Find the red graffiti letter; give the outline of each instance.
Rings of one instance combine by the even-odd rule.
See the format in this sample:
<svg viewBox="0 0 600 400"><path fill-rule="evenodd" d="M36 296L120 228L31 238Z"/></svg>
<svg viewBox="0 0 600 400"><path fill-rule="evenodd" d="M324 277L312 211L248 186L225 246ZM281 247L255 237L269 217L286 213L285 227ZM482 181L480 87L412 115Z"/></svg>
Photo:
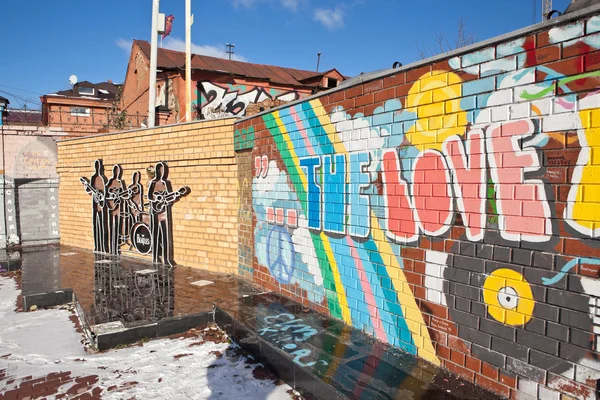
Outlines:
<svg viewBox="0 0 600 400"><path fill-rule="evenodd" d="M462 216L467 238L472 241L479 241L483 239L486 219L486 181L485 158L484 135L482 130L478 129L468 132L465 145L459 136L448 137L443 145L443 152L447 159L453 178L453 186L458 208Z"/></svg>
<svg viewBox="0 0 600 400"><path fill-rule="evenodd" d="M412 191L413 203L418 220L424 233L433 236L438 236L443 234L450 228L453 215L453 200L451 196L450 177L445 159L439 151L435 150L426 150L417 156L414 167Z"/></svg>
<svg viewBox="0 0 600 400"><path fill-rule="evenodd" d="M419 232L417 223L414 217L413 208L409 196L407 183L401 178L401 172L402 172L396 149L383 151L383 163L382 167L384 187L384 198L387 204L386 213L388 236L395 241L404 243L417 241Z"/></svg>
<svg viewBox="0 0 600 400"><path fill-rule="evenodd" d="M495 185L496 201L499 218L499 227L503 238L513 241L524 240L534 242L541 242L549 240L552 230L549 205L547 200L543 181L536 179L524 179L525 172L537 171L540 167L540 161L533 142L526 142L534 132L533 122L526 120L518 121L491 125L486 131L486 143L491 175Z"/></svg>

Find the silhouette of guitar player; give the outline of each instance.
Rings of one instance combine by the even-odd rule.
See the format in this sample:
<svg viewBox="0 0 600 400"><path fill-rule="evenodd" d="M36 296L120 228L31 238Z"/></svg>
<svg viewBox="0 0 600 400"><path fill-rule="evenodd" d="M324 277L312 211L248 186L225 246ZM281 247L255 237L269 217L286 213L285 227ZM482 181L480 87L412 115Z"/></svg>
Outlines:
<svg viewBox="0 0 600 400"><path fill-rule="evenodd" d="M106 186L106 202L109 214L109 220L110 224L109 228L110 234L110 253L116 255L120 254L121 237L122 233L123 215L126 200L130 197L128 192L122 179L122 169L119 164L115 164L113 168L113 174Z"/></svg>
<svg viewBox="0 0 600 400"><path fill-rule="evenodd" d="M150 229L152 236L152 244L153 262L157 264L161 262L166 265L173 266L175 261L172 258L172 238L171 215L171 205L181 197L189 193L189 188L183 187L173 193L170 182L167 178L168 174L168 168L166 164L162 162L158 162L155 167L155 176L149 183L147 197L149 202L150 220Z"/></svg>
<svg viewBox="0 0 600 400"><path fill-rule="evenodd" d="M95 172L91 177L89 181L84 177L80 177L80 182L84 185L86 192L92 196L92 218L94 238L94 251L97 252L107 253L109 248L108 245L108 236L107 232L108 214L105 199L105 194L106 178L104 175L104 167L101 159L97 159L94 164Z"/></svg>

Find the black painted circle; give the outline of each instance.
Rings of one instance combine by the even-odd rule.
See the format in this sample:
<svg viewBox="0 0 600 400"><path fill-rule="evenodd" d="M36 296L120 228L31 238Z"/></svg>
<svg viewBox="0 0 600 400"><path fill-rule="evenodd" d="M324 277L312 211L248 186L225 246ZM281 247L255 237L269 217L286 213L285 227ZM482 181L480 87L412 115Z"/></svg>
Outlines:
<svg viewBox="0 0 600 400"><path fill-rule="evenodd" d="M148 226L144 223L139 222L134 224L132 228L132 234L131 238L133 243L134 248L141 254L146 254L150 253L152 246L152 239L150 230Z"/></svg>

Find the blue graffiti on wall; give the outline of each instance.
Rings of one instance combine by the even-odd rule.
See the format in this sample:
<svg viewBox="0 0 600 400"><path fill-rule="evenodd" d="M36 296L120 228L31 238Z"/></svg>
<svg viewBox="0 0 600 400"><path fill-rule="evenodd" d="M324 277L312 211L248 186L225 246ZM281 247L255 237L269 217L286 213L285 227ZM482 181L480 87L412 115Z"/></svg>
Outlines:
<svg viewBox="0 0 600 400"><path fill-rule="evenodd" d="M278 282L285 284L290 283L294 273L296 253L292 239L290 235L285 227L274 225L269 232L267 240L267 256L268 266L272 276L276 278Z"/></svg>

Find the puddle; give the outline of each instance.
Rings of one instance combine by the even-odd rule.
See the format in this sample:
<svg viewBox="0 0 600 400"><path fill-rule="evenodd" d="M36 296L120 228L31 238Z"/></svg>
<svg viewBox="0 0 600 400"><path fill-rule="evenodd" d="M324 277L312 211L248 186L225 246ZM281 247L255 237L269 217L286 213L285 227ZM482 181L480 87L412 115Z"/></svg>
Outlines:
<svg viewBox="0 0 600 400"><path fill-rule="evenodd" d="M224 302L224 309L229 304L234 307L234 300L242 296L258 293L254 286L235 277L181 266L167 267L136 258L126 256L114 257L68 246L52 245L23 250L17 259L12 255L12 262L18 264L23 272L23 294L52 292L69 288L74 290L87 326L99 326L114 322L120 323L126 328L156 322L166 318L178 317L212 310L214 302Z"/></svg>

